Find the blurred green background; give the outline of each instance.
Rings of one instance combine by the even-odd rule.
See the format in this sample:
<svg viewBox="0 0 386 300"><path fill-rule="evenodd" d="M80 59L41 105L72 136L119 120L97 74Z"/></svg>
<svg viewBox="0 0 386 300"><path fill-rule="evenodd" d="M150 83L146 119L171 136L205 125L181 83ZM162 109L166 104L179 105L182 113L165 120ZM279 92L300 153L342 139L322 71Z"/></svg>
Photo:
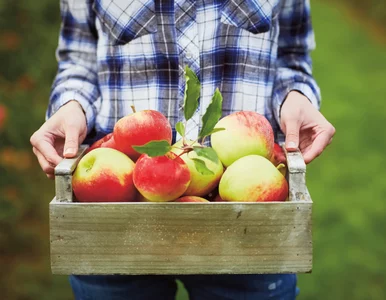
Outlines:
<svg viewBox="0 0 386 300"><path fill-rule="evenodd" d="M336 127L337 132L333 142L321 157L307 167L307 181L314 203L313 220L314 258L314 273L299 275L300 299L386 299L386 204L385 135L383 131L386 118L386 8L385 0L335 2L316 0L312 2L313 20L318 48L313 54L315 76L321 87L323 100L322 111L326 117ZM29 137L43 122L51 84L56 72L55 51L60 23L59 1L46 0L34 1L1 1L0 6L0 281L1 298L7 300L52 300L73 299L67 276L51 276L49 264L49 243L48 204L54 196L54 183L46 178L32 154ZM180 289L178 300L187 299L186 293Z"/></svg>

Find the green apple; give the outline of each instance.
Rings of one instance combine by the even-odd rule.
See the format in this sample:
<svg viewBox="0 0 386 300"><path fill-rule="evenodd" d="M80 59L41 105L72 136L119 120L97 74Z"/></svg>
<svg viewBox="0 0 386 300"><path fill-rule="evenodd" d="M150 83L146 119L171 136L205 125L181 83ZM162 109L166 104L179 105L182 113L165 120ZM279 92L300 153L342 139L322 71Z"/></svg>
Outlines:
<svg viewBox="0 0 386 300"><path fill-rule="evenodd" d="M180 157L184 160L188 167L191 175L191 181L187 189L183 195L188 196L205 196L217 186L220 180L224 170L223 166L220 160L214 162L202 156L198 156L194 151L190 151L192 152L182 154ZM214 174L203 175L197 170L193 158L198 158L204 161L206 166ZM174 144L172 150L175 154L180 155L183 150L181 150L183 144L182 140L181 140ZM200 144L190 140L185 140L186 144L193 146L199 146Z"/></svg>
<svg viewBox="0 0 386 300"><path fill-rule="evenodd" d="M249 155L255 154L270 159L272 155L274 144L274 136L272 127L268 120L263 115L250 111L241 111L230 114L224 117L216 124L215 128L226 128L224 130L211 134L211 145L215 151L226 168L239 158Z"/></svg>
<svg viewBox="0 0 386 300"><path fill-rule="evenodd" d="M219 193L223 201L254 202L279 201L285 201L288 195L288 184L285 178L277 168L267 159L259 155L248 155L237 160L227 168L222 177L219 184Z"/></svg>

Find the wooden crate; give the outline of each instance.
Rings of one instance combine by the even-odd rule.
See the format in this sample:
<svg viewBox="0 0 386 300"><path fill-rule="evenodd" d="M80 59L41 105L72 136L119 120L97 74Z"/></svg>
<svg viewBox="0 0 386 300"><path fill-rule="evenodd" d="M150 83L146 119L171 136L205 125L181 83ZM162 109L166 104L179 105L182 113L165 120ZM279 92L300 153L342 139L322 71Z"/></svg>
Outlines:
<svg viewBox="0 0 386 300"><path fill-rule="evenodd" d="M289 201L285 202L255 203L237 202L191 203L80 203L72 202L73 198L71 181L73 172L86 147L82 146L76 159L64 159L55 169L56 181L56 196L50 204L51 269L53 274L252 274L275 273L299 273L312 272L312 202L305 183L305 165L300 152L286 153L289 171L288 178L290 190Z"/></svg>

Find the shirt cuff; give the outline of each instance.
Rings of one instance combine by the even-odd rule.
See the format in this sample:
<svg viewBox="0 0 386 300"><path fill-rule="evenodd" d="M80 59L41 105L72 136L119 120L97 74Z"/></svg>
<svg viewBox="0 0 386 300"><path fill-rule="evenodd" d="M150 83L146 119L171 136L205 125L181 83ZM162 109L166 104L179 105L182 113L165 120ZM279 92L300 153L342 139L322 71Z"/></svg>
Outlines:
<svg viewBox="0 0 386 300"><path fill-rule="evenodd" d="M280 125L280 111L283 104L287 96L290 91L297 91L306 96L316 109L320 110L320 102L319 91L313 91L309 84L301 82L293 82L284 88L277 90L273 98L273 112L276 120Z"/></svg>
<svg viewBox="0 0 386 300"><path fill-rule="evenodd" d="M58 100L56 100L52 108L50 116L47 116L47 118L52 116L55 113L64 105L71 101L77 101L80 105L82 107L84 114L85 112L87 127L87 134L89 134L94 126L95 120L95 113L93 105L91 105L87 99L79 93L75 91L67 91L65 92L60 94L60 96Z"/></svg>

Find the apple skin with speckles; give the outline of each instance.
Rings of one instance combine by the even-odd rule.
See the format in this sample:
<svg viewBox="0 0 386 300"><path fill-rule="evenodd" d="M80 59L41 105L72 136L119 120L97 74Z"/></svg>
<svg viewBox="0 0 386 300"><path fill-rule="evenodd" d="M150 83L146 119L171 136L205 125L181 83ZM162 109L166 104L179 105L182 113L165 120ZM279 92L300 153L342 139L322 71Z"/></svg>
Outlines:
<svg viewBox="0 0 386 300"><path fill-rule="evenodd" d="M248 202L260 202L285 201L288 196L288 184L285 178L277 168L267 159L258 155L248 155L237 160L226 169L220 181L219 188L219 195L223 201Z"/></svg>
<svg viewBox="0 0 386 300"><path fill-rule="evenodd" d="M142 110L144 111L139 111L126 116L118 120L114 127L113 132L100 139L92 144L88 151L89 152L96 148L110 148L118 150L131 158L135 162L142 154L134 150L133 146L142 146L147 143L153 141L166 140L170 145L172 140L172 128L167 118L160 112L153 110Z"/></svg>
<svg viewBox="0 0 386 300"><path fill-rule="evenodd" d="M183 195L190 183L190 172L188 167L184 161L173 152L169 152L165 155L161 156L151 157L146 154L142 154L135 164L133 176L134 185L138 190L146 201L155 202L165 202L172 201Z"/></svg>
<svg viewBox="0 0 386 300"><path fill-rule="evenodd" d="M224 166L227 167L240 158L249 155L259 155L269 159L271 158L273 152L274 142L274 135L272 127L268 120L261 114L251 111L240 111L228 115L219 120L219 121L214 128L222 128L226 129L218 132L211 135L211 145L218 155Z"/></svg>
<svg viewBox="0 0 386 300"><path fill-rule="evenodd" d="M74 193L78 202L128 202L135 201L138 193L133 182L133 174L135 163L126 155L114 149L108 148L98 148L91 151L81 158L73 174L72 183Z"/></svg>

